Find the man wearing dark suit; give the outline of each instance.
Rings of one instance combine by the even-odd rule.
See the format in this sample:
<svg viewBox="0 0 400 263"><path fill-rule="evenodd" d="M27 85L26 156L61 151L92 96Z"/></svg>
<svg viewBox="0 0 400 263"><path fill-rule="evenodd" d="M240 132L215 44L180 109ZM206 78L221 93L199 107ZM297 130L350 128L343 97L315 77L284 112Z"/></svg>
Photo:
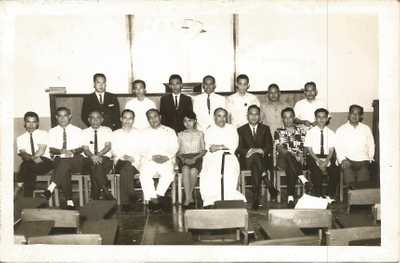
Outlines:
<svg viewBox="0 0 400 263"><path fill-rule="evenodd" d="M268 164L267 160L272 154L273 145L272 138L269 127L261 123L260 122L260 108L256 105L252 105L248 107L247 115L248 123L238 128L239 140L238 152L247 169L251 170L252 175L254 199L252 209L258 209L260 202L260 198L262 174L266 169ZM269 190L273 199L276 197L277 192L272 185L269 185Z"/></svg>
<svg viewBox="0 0 400 263"><path fill-rule="evenodd" d="M185 113L192 112L193 108L192 100L188 95L181 94L182 84L182 79L180 75L174 74L169 77L169 85L173 93L166 94L162 96L160 102L160 106L161 120L162 124L168 126L176 131L177 133L184 130L183 120Z"/></svg>
<svg viewBox="0 0 400 263"><path fill-rule="evenodd" d="M120 120L120 112L119 103L116 96L113 94L105 91L106 89L106 76L101 73L97 73L93 76L94 86L95 92L91 93L84 97L82 108L81 117L82 121L88 126L90 126L88 121L89 113L94 110L98 110L102 114L104 118L103 126L107 126L113 130L115 130L121 127Z"/></svg>

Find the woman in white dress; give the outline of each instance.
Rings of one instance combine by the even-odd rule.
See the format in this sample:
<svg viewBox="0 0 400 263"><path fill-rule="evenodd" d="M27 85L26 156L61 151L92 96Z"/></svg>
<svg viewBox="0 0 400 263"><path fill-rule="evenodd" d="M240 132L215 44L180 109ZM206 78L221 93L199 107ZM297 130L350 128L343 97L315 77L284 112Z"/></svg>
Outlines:
<svg viewBox="0 0 400 263"><path fill-rule="evenodd" d="M222 157L224 152L228 152L229 154L225 156L224 179L224 200L241 200L246 201L245 197L237 189L240 170L239 163L234 153L238 145L238 136L236 128L230 124L227 124L227 111L222 108L217 108L214 112L214 124L209 127L205 133L205 144L207 152L203 160L203 168L200 174L200 191L204 207L213 206L215 201L221 200L221 173Z"/></svg>

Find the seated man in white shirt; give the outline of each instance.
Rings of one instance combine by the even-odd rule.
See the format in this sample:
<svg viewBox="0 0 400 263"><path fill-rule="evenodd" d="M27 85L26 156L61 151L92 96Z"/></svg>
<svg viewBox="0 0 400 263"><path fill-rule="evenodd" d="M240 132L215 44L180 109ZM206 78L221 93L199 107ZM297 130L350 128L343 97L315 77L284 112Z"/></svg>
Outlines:
<svg viewBox="0 0 400 263"><path fill-rule="evenodd" d="M66 209L74 209L74 204L72 197L71 176L72 172L81 172L83 165L84 159L82 155L81 156L82 150L81 144L82 140L82 130L78 127L75 126L70 123L72 117L70 109L63 107L59 107L56 111L56 117L58 125L49 130L49 143L50 153L54 158L54 180L50 185L48 189L44 194L47 198L50 198L56 186L61 188L67 202Z"/></svg>
<svg viewBox="0 0 400 263"><path fill-rule="evenodd" d="M312 193L317 196L322 196L322 181L324 176L328 176L328 192L330 198L334 197L336 193L336 188L339 176L336 164L335 149L335 133L325 125L327 125L329 112L323 108L319 108L315 112L316 125L307 132L304 145L307 149L309 156L307 161L307 165L311 172L311 181L313 185Z"/></svg>
<svg viewBox="0 0 400 263"><path fill-rule="evenodd" d="M241 127L247 123L247 110L250 105L256 105L260 108L260 102L256 96L247 92L250 86L249 83L249 77L244 74L240 74L236 79L236 84L237 92L227 98L226 103L227 109L229 113L230 119L230 123L237 128Z"/></svg>
<svg viewBox="0 0 400 263"><path fill-rule="evenodd" d="M48 142L48 136L47 132L43 130L39 130L39 116L34 112L25 112L24 119L26 132L17 137L17 148L18 154L22 159L22 161L18 175L18 189L23 187L25 197L33 197L34 186L36 179L36 175L46 174L53 169L53 165L49 155L49 151L47 146Z"/></svg>
<svg viewBox="0 0 400 263"><path fill-rule="evenodd" d="M128 109L124 109L121 114L121 118L122 128L113 132L111 141L112 147L112 153L114 160L116 172L120 174L120 197L121 207L123 211L128 211L132 208L132 204L134 201L134 175L138 174L139 172L140 161L141 139L139 131L134 128L133 127L135 116L134 112Z"/></svg>
<svg viewBox="0 0 400 263"><path fill-rule="evenodd" d="M129 109L135 113L135 119L133 125L134 128L141 130L149 127L149 124L147 120L146 113L150 108L156 108L155 103L150 99L146 97L146 83L142 80L137 79L133 82L132 86L132 90L136 97L128 101L124 109Z"/></svg>
<svg viewBox="0 0 400 263"><path fill-rule="evenodd" d="M326 108L325 103L321 100L317 99L318 91L315 82L307 82L304 87L304 92L305 98L299 101L295 104L294 109L296 117L295 122L296 124L300 124L306 130L316 125L314 114L315 110L322 108Z"/></svg>
<svg viewBox="0 0 400 263"><path fill-rule="evenodd" d="M161 117L160 112L156 109L151 109L146 113L150 126L151 127L143 131L143 138L142 142L143 146L142 155L142 163L141 167L140 180L143 191L144 199L149 202L149 207L152 211L159 210L161 201L161 208L168 210L166 200L164 197L169 186L174 179L175 174L174 172L175 156L178 150L178 142L176 134L174 130L161 124ZM157 187L155 189L153 178L157 173L159 176L159 181Z"/></svg>
<svg viewBox="0 0 400 263"><path fill-rule="evenodd" d="M112 160L110 159L111 139L112 130L108 127L101 125L104 119L99 110L94 110L89 113L88 120L90 126L82 131L82 146L84 153L86 156L85 163L89 170L91 181L91 188L92 198L95 200L112 200L113 198L107 187L108 184L107 175L112 168L113 164Z"/></svg>
<svg viewBox="0 0 400 263"><path fill-rule="evenodd" d="M336 136L338 139L336 142L336 149L338 162L340 163L344 173L344 180L347 185L357 181L368 181L370 178L369 169L369 165L373 160L375 152L375 148L374 139L370 128L366 124L361 123L363 114L363 107L356 105L351 105L349 109L348 121L337 129Z"/></svg>
<svg viewBox="0 0 400 263"><path fill-rule="evenodd" d="M216 82L214 76L208 75L203 78L202 85L204 93L193 97L193 109L197 116L197 129L198 129L204 132L210 125L214 123L214 116L213 114L216 108L225 108L225 97L221 95L216 94L214 91L216 87Z"/></svg>

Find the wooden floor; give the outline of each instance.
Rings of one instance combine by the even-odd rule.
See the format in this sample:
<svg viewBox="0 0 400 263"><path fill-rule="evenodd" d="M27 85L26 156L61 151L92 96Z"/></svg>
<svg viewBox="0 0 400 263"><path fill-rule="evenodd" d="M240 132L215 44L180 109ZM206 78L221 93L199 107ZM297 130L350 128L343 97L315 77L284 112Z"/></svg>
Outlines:
<svg viewBox="0 0 400 263"><path fill-rule="evenodd" d="M182 245L192 243L184 241L189 237L184 231L183 218L184 209L180 206L172 206L169 212L162 211L158 213L151 213L145 209L141 199L137 198L133 209L128 212L122 212L119 207L108 218L115 219L118 223L118 233L115 242L116 245L153 245L160 244L177 244ZM371 206L354 206L351 210L350 216L346 212L346 205L342 203L338 203L331 208L334 217L333 228L338 228L362 226L373 226L373 217L371 211ZM249 226L249 230L253 231L249 236L249 242L267 239L265 235L261 229L260 225L267 220L268 209L272 209L287 208L286 203L267 202L263 201L261 209L256 210L250 208L253 194L249 191L246 195L248 200ZM235 235L235 231L222 231L220 232L206 233L207 239L230 239L234 240ZM200 196L197 196L199 209L201 206ZM231 244L238 244L236 241ZM18 216L17 212L14 216Z"/></svg>

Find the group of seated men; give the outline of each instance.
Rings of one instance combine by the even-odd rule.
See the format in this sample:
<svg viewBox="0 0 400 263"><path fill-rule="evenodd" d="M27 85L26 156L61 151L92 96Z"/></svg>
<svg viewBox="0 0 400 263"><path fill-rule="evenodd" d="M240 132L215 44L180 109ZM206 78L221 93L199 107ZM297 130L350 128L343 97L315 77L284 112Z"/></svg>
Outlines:
<svg viewBox="0 0 400 263"><path fill-rule="evenodd" d="M106 91L106 75L97 72L93 78L95 91L84 98L81 116L88 128L82 130L71 123L72 114L70 109L60 106L56 111L57 125L47 132L39 129L39 116L31 110L25 114L24 119L26 132L17 138L17 151L23 160L18 176L18 187L23 187L25 196L32 196L36 176L54 170L51 183L43 195L50 199L56 187L61 189L66 201L65 208L74 209L72 197L71 173L86 171L91 175L92 199L113 199L108 186L107 175L113 167L120 176L120 199L123 210L130 209L134 198L134 175L139 174L143 197L153 211L167 206L165 194L175 175L175 165L180 164L184 179L186 206L192 202L192 192L196 179L190 177L200 175L200 191L204 208L212 207L215 201L221 200L221 171L223 171L225 199L247 200L236 188L240 170L252 170L253 209L259 209L261 198L261 182L264 178L274 200L280 189L275 189L272 175L275 168L284 170L287 176L288 198L288 207L295 207L295 183L306 167L311 173L312 193L317 196L328 196L334 200L340 169L343 169L345 182L369 180L369 164L374 158L374 141L370 128L362 123L363 109L359 104L349 106L348 121L334 132L327 127L330 117L325 105L317 96L317 88L315 82L307 82L304 87L305 98L297 102L293 108L281 101L279 87L275 84L269 85L266 102L261 104L256 96L248 92L250 78L243 74L236 78L236 92L226 98L215 93L216 83L214 76L205 76L202 81L203 93L192 98L182 93L182 78L176 74L170 76L169 83L172 92L161 96L159 110L151 99L146 97L146 83L141 80L135 80L132 87L135 97L128 102L121 114L119 103L115 95ZM324 178L328 179L328 193L323 193L322 184ZM153 178L156 174L160 178L156 187ZM268 171L271 176L263 176Z"/></svg>

